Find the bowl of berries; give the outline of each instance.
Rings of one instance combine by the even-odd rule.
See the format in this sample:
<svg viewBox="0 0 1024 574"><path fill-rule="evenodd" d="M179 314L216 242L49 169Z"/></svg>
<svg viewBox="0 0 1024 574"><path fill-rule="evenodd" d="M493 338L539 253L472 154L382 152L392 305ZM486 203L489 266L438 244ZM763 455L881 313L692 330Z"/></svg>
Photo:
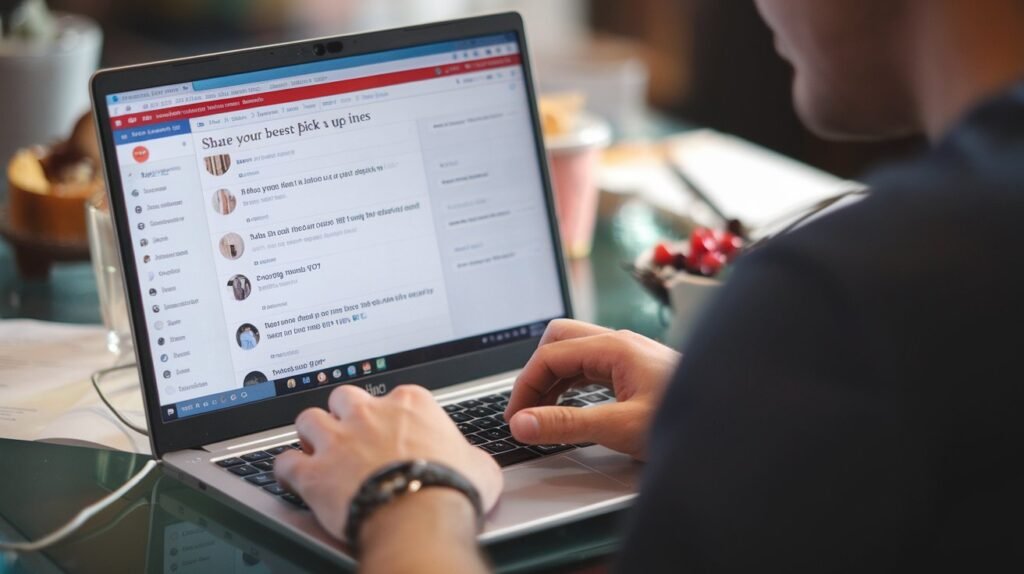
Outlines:
<svg viewBox="0 0 1024 574"><path fill-rule="evenodd" d="M724 230L701 227L694 228L688 239L681 241L662 241L640 255L633 263L630 270L643 287L668 308L672 316L665 342L675 346L680 345L699 316L701 310L724 280L732 263L743 253L745 242L741 227L732 221Z"/></svg>

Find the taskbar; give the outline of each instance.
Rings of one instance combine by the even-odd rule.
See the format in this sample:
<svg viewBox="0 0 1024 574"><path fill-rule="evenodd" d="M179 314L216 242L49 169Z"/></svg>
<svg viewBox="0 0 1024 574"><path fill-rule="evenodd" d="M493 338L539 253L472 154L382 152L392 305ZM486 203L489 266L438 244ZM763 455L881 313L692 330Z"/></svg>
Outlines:
<svg viewBox="0 0 1024 574"><path fill-rule="evenodd" d="M305 391L328 385L351 383L386 372L415 366L437 360L491 348L541 336L550 319L472 336L456 340L384 356L363 359L303 372L272 380L258 379L239 388L162 406L161 417L164 423L254 402Z"/></svg>

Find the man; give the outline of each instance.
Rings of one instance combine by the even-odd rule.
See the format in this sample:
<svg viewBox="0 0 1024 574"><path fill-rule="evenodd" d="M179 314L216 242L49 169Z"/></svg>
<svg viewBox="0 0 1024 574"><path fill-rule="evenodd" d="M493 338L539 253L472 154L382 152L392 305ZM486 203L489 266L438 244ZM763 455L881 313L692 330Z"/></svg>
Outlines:
<svg viewBox="0 0 1024 574"><path fill-rule="evenodd" d="M638 336L573 322L554 322L517 382L507 413L515 438L532 443L596 441L649 462L619 565L628 572L967 570L1019 569L1024 548L1024 476L1019 469L1024 447L1024 388L1017 375L1024 312L1019 230L1024 219L1024 82L1024 0L758 0L759 9L776 33L778 49L795 65L794 97L803 120L819 133L848 137L888 137L923 130L936 145L925 157L874 175L869 198L774 241L743 258L695 334L665 395L661 392L677 358L672 350ZM281 456L276 473L308 501L327 531L341 533L350 498L368 476L392 461L422 458L447 465L473 482L487 508L500 494L501 473L479 449L469 447L424 390L408 386L378 400L353 387L342 387L330 399L330 412L310 409L297 419L298 432L311 452ZM426 488L379 507L362 522L358 537L366 572L468 572L485 570L474 543L473 508L465 495L451 488ZM562 389L585 380L612 385L620 402L587 410L549 406Z"/></svg>

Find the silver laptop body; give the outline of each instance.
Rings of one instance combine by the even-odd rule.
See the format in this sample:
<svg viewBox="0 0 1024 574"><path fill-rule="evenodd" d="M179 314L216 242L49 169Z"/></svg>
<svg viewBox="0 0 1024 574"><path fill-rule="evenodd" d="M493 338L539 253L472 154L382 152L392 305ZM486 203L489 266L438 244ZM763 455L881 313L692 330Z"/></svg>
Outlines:
<svg viewBox="0 0 1024 574"><path fill-rule="evenodd" d="M254 517L332 557L349 561L345 545L319 527L309 509L268 487L270 456L298 441L290 423L303 408L322 405L338 384L357 384L378 395L406 382L427 386L441 404L468 414L491 405L491 427L501 424L502 399L550 320L572 314L522 22L517 14L501 14L414 27L306 41L97 72L91 85L153 448L173 476L198 489L223 498ZM503 468L505 485L499 504L487 518L481 542L495 541L625 507L636 493L640 464L599 445L560 445L534 452L542 455ZM606 392L587 388L576 403L597 404L613 400ZM491 438L476 438L485 450L526 447Z"/></svg>

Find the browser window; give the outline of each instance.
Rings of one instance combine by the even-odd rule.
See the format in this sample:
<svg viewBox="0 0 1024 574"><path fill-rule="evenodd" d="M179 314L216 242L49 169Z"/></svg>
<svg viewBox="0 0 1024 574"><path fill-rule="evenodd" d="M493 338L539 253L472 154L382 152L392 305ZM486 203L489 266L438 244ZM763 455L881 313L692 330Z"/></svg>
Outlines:
<svg viewBox="0 0 1024 574"><path fill-rule="evenodd" d="M106 98L130 223L163 418L168 421L330 384L361 382L372 375L536 336L550 319L566 315L516 36L503 34L279 68L111 95Z"/></svg>

